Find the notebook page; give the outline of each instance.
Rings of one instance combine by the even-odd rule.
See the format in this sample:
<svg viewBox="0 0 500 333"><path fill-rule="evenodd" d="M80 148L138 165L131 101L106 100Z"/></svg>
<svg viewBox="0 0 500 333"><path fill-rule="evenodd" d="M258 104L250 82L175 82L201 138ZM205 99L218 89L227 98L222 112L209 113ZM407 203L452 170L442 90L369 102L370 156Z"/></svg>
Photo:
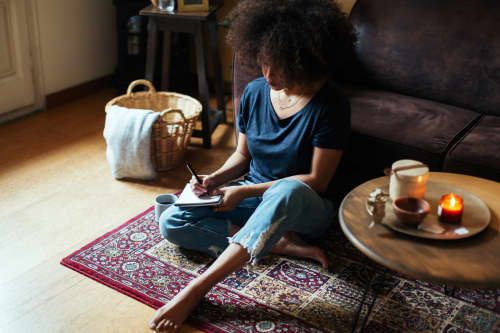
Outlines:
<svg viewBox="0 0 500 333"><path fill-rule="evenodd" d="M201 198L195 195L191 188L189 182L185 187L183 191L175 203L176 206L194 206L217 205L221 199L221 195L217 195L204 197Z"/></svg>

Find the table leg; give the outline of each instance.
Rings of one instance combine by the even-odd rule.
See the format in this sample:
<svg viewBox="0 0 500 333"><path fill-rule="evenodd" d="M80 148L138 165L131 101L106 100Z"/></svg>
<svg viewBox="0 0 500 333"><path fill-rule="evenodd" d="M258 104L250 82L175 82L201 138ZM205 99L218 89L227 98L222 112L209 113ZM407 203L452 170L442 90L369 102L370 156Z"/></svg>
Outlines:
<svg viewBox="0 0 500 333"><path fill-rule="evenodd" d="M383 287L385 280L387 270L383 270L378 286L376 286L374 295L371 303L368 309L368 311L363 321L361 328L361 332L364 332L367 322L372 310L376 300L380 291Z"/></svg>
<svg viewBox="0 0 500 333"><path fill-rule="evenodd" d="M366 285L361 301L356 313L352 326L351 333L354 333L356 330L360 315L361 315L362 308L363 306L367 295L373 280L374 280L375 276L376 275L372 275L372 276Z"/></svg>
<svg viewBox="0 0 500 333"><path fill-rule="evenodd" d="M455 297L456 289L455 287L450 287L446 285L444 287L444 291L446 296Z"/></svg>
<svg viewBox="0 0 500 333"><path fill-rule="evenodd" d="M163 48L162 55L163 59L162 64L161 91L169 91L169 75L171 59L171 31L165 30L163 32Z"/></svg>
<svg viewBox="0 0 500 333"><path fill-rule="evenodd" d="M367 322L372 310L381 288L382 288L385 281L386 271L385 269L380 276L379 281L375 286L373 298L369 306L366 314L361 325L359 332L364 332ZM376 274L374 274L367 284L360 304L356 313L352 328L351 333L354 333L356 330L364 303L367 295L372 283L375 279Z"/></svg>
<svg viewBox="0 0 500 333"><path fill-rule="evenodd" d="M154 82L154 70L156 58L157 42L157 32L158 32L156 20L154 18L150 18L149 21L148 34L147 49L146 63L145 78L151 82Z"/></svg>
<svg viewBox="0 0 500 333"><path fill-rule="evenodd" d="M202 108L201 121L202 119L202 131L203 145L207 148L211 148L211 133L210 112L211 114L210 105L209 94L206 77L205 54L203 42L202 31L202 23L197 23L195 35L196 56L197 60L197 65L198 87Z"/></svg>

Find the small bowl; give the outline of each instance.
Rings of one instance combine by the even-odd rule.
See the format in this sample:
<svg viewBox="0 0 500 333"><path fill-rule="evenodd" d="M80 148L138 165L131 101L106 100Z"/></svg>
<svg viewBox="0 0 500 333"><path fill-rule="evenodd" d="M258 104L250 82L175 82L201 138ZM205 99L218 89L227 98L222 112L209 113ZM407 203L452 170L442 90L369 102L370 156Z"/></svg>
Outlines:
<svg viewBox="0 0 500 333"><path fill-rule="evenodd" d="M404 223L410 225L418 225L425 217L430 211L430 205L426 200L418 198L410 197L400 197L393 201L392 205L395 213L399 220Z"/></svg>

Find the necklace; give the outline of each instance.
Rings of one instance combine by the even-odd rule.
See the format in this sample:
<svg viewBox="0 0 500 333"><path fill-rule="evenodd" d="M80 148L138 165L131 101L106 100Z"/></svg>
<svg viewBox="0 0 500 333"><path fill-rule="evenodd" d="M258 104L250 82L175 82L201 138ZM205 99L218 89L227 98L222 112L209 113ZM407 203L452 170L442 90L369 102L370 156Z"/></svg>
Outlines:
<svg viewBox="0 0 500 333"><path fill-rule="evenodd" d="M294 106L301 100L304 95L304 94L299 95L294 97L292 96L288 96L283 98L281 97L286 95L285 94L283 91L284 90L280 90L278 94L279 110L288 109ZM286 100L287 105L282 105L282 102Z"/></svg>

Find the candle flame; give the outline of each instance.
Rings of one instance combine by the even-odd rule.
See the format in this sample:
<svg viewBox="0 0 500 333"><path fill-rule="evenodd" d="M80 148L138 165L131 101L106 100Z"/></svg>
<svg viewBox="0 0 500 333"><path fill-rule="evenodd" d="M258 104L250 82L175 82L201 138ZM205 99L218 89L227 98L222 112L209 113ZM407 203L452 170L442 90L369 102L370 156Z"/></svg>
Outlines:
<svg viewBox="0 0 500 333"><path fill-rule="evenodd" d="M418 182L421 182L422 180L422 176L418 176Z"/></svg>
<svg viewBox="0 0 500 333"><path fill-rule="evenodd" d="M452 197L450 201L450 204L452 207L455 206L455 201L456 203L455 197Z"/></svg>

